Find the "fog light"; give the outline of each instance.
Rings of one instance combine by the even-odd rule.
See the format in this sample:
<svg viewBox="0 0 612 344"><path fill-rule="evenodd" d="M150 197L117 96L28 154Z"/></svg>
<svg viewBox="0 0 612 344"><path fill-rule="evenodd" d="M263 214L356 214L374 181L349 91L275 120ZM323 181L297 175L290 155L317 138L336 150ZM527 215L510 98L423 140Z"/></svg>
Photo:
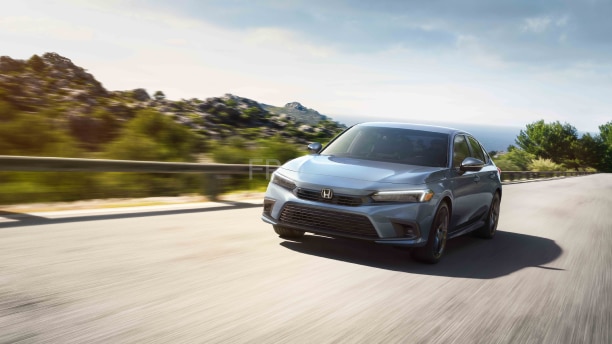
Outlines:
<svg viewBox="0 0 612 344"><path fill-rule="evenodd" d="M420 237L420 232L418 226L414 223L400 223L394 222L393 225L395 231L398 238L399 237L409 239L416 239Z"/></svg>
<svg viewBox="0 0 612 344"><path fill-rule="evenodd" d="M263 211L263 213L267 215L271 215L271 212L275 203L275 201L274 199L264 198Z"/></svg>
<svg viewBox="0 0 612 344"><path fill-rule="evenodd" d="M404 236L407 237L412 238L416 238L417 234L413 227L408 226L404 226Z"/></svg>

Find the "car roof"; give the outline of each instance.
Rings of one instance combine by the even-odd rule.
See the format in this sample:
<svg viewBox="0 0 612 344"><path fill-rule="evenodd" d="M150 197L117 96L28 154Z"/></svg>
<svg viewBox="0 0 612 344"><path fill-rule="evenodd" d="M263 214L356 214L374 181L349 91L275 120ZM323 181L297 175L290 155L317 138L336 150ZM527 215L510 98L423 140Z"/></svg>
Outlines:
<svg viewBox="0 0 612 344"><path fill-rule="evenodd" d="M430 125L419 124L398 122L365 122L363 123L356 124L356 126L381 127L391 128L406 129L428 131L439 133L449 134L450 135L458 133L470 134L462 130L447 127Z"/></svg>

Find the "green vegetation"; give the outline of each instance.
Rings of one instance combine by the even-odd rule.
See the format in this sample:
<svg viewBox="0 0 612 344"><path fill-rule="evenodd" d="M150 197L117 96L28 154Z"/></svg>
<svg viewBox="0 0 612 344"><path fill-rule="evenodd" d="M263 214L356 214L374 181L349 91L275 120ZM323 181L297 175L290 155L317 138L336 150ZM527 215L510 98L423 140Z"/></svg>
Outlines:
<svg viewBox="0 0 612 344"><path fill-rule="evenodd" d="M528 168L528 170L536 172L545 171L562 171L566 169L561 165L554 162L550 159L540 158L536 158L538 159L534 159L529 163Z"/></svg>
<svg viewBox="0 0 612 344"><path fill-rule="evenodd" d="M256 101L232 95L201 100L195 98L176 101L168 100L162 90L156 90L151 96L143 89L109 92L90 74L70 60L55 53L46 53L41 56L34 55L27 60L16 60L6 56L0 56L0 155L15 155L190 162L204 161L209 162L249 164L250 159L260 159L256 164L265 164L266 160L283 162L305 153L305 145L312 140L328 140L345 128L338 123L310 114L313 121L304 131L298 129L302 123L298 119L271 113ZM0 203L59 201L93 198L158 196L203 192L210 181L200 175L171 174L101 173L1 172ZM231 176L214 181L226 191L248 188L261 188L266 184L265 175L251 181L246 176Z"/></svg>
<svg viewBox="0 0 612 344"><path fill-rule="evenodd" d="M528 165L536 156L521 149L511 146L508 152L497 159L495 159L495 164L503 170L510 171L524 171L528 170Z"/></svg>
<svg viewBox="0 0 612 344"><path fill-rule="evenodd" d="M221 143L217 143L211 147L211 153L212 157L215 162L231 164L240 164L269 165L274 167L307 153L305 149L300 149L295 145L289 144L280 137L275 137L267 139L261 139L254 141L248 141L238 136L233 136ZM252 177L244 175L245 176L227 176L225 184L225 191L233 190L256 189L263 189L268 182L265 175L253 175Z"/></svg>
<svg viewBox="0 0 612 344"><path fill-rule="evenodd" d="M249 164L252 159L259 159L253 164L264 164L267 160L285 162L306 152L278 136L263 138L259 136L260 128L245 128L247 138L232 136L222 140L208 141L203 135L176 122L169 117L151 109L139 110L131 120L122 122L103 111L96 111L89 117L78 116L78 122L62 120L62 111L58 109L34 113L17 112L7 102L0 102L0 152L10 155L76 157L158 161L195 162L197 156L204 154L221 163ZM170 196L193 193L202 193L208 180L199 175L183 174L101 173L72 173L2 172L1 176L3 183L0 192L0 203L66 201L91 198ZM223 184L222 191L245 189L262 189L268 183L263 175L251 179L247 176L229 176L217 182ZM106 128L102 132L95 128ZM83 122L87 119L94 123Z"/></svg>
<svg viewBox="0 0 612 344"><path fill-rule="evenodd" d="M2 121L0 127L0 152L5 155L55 156L72 157L76 157L81 155L81 151L78 147L76 140L70 136L67 130L51 118L44 114L17 113L12 109L10 105L0 101L0 120Z"/></svg>
<svg viewBox="0 0 612 344"><path fill-rule="evenodd" d="M567 171L571 170L612 172L612 121L598 127L600 131L599 135L584 134L580 138L575 127L567 123L554 122L546 123L541 120L527 125L525 130L521 130L516 140L518 147L510 146L507 153L499 156L494 159L496 163L502 170L511 171L527 170L536 171Z"/></svg>
<svg viewBox="0 0 612 344"><path fill-rule="evenodd" d="M104 156L111 159L129 160L174 161L190 162L194 160L195 146L198 137L185 127L175 122L171 118L153 110L142 110L137 113L135 118L129 121L125 126L118 137L105 147Z"/></svg>

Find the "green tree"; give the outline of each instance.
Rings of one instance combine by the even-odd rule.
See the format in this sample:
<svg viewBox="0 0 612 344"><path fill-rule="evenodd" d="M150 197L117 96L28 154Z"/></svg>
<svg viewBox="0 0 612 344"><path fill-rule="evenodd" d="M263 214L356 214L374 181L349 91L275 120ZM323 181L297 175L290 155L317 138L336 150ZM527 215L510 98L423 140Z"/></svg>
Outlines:
<svg viewBox="0 0 612 344"><path fill-rule="evenodd" d="M567 167L582 168L593 167L598 169L602 169L607 149L605 142L599 135L592 136L591 134L587 133L582 136L573 147L575 158L574 166L569 166Z"/></svg>
<svg viewBox="0 0 612 344"><path fill-rule="evenodd" d="M599 136L605 148L605 151L598 166L595 166L602 171L607 172L612 172L612 121L610 121L605 124L599 126L600 132Z"/></svg>
<svg viewBox="0 0 612 344"><path fill-rule="evenodd" d="M575 127L567 123L562 124L558 121L551 123L545 123L544 119L527 125L525 130L521 130L516 140L517 145L525 151L539 157L546 159L550 159L556 163L560 164L573 161L575 160L574 148L578 139L577 131Z"/></svg>
<svg viewBox="0 0 612 344"><path fill-rule="evenodd" d="M164 100L166 97L164 93L162 91L158 90L153 95L154 99L160 101L160 100Z"/></svg>
<svg viewBox="0 0 612 344"><path fill-rule="evenodd" d="M600 131L600 135L599 135L603 141L607 146L612 146L612 121L610 121L605 124L599 126Z"/></svg>

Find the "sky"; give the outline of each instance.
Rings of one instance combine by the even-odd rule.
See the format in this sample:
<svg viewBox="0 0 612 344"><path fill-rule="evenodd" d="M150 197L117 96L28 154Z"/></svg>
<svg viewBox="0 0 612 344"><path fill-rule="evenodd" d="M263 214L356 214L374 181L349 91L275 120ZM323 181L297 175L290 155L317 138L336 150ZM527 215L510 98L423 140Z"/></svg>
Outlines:
<svg viewBox="0 0 612 344"><path fill-rule="evenodd" d="M147 1L90 0L20 1L0 0L0 54L20 59L55 51L89 72L109 90L144 88L151 94L160 89L172 100L217 97L229 93L277 106L296 101L347 124L366 120L388 120L432 123L472 123L521 127L538 120L568 122L581 131L599 132L598 126L612 120L612 19L612 2L595 0L569 1L519 0L507 1L474 0L384 1L318 1L151 0Z"/></svg>

